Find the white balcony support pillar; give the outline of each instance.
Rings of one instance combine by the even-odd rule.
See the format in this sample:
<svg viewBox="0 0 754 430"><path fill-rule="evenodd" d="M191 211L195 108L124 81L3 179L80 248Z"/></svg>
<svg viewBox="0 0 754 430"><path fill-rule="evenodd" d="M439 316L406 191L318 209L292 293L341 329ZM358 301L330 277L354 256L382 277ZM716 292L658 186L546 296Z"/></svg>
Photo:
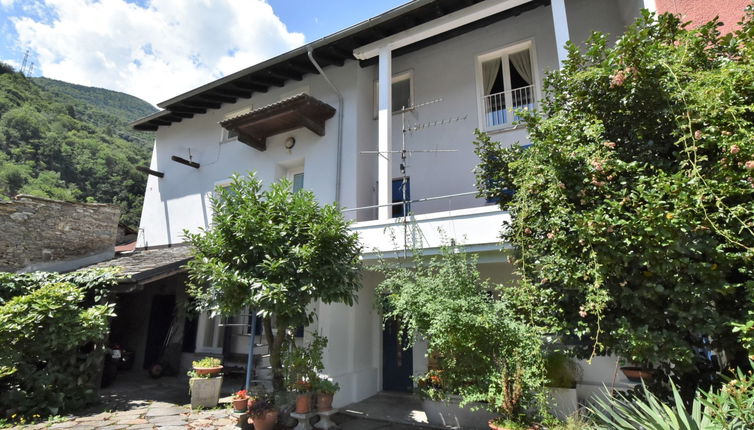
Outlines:
<svg viewBox="0 0 754 430"><path fill-rule="evenodd" d="M563 64L567 57L567 50L565 47L566 42L570 39L565 4L565 0L551 0L551 9L552 13L558 58L561 69Z"/></svg>
<svg viewBox="0 0 754 430"><path fill-rule="evenodd" d="M384 46L379 51L378 80L378 149L379 153L378 158L378 205L389 205L392 201L392 177L391 154L392 146L391 142L392 136L392 81L392 54L390 46ZM378 210L378 219L385 220L391 218L391 206L381 206Z"/></svg>
<svg viewBox="0 0 754 430"><path fill-rule="evenodd" d="M656 1L657 0L643 0L643 7L651 12L657 12Z"/></svg>

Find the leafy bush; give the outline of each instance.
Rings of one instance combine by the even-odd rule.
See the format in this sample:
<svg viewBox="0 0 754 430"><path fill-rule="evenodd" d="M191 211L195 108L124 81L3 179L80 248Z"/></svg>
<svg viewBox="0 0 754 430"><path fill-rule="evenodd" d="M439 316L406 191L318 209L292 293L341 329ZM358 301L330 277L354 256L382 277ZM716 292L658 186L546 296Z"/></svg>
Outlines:
<svg viewBox="0 0 754 430"><path fill-rule="evenodd" d="M379 285L377 293L386 297L380 305L385 320L396 319L401 322L401 330L413 343L420 337L428 341L428 355L440 356L440 371L428 374L421 380L430 381L431 395L435 397L450 394L460 394L465 405L471 402L484 402L485 406L507 418L519 421L526 420L525 414L533 408L539 409L544 378L540 332L524 321L523 316L515 314L506 296L510 291L481 279L477 269L475 256L445 246L440 256L429 258L418 256L411 261L397 266L385 265L382 269L386 279Z"/></svg>
<svg viewBox="0 0 754 430"><path fill-rule="evenodd" d="M104 345L109 329L109 317L113 316L113 305L94 302L102 298L103 288L115 282L115 274L111 272L85 272L78 274L0 274L0 344L4 346L0 350L0 416L17 420L72 411L94 400L105 350Z"/></svg>
<svg viewBox="0 0 754 430"><path fill-rule="evenodd" d="M311 341L308 346L298 347L290 341L282 355L283 365L285 372L285 383L286 387L289 391L302 393L312 391L319 379L317 372L324 369L323 360L323 352L327 345L328 341L326 337L313 332Z"/></svg>
<svg viewBox="0 0 754 430"><path fill-rule="evenodd" d="M707 392L698 391L689 405L684 403L676 386L670 380L673 402L669 405L663 402L644 386L640 397L619 394L615 397L603 397L598 399L594 407L590 409L593 421L599 429L622 430L636 429L657 430L689 430L720 429L741 430L754 428L754 380L750 369L747 373L737 368L734 378L730 378L720 389Z"/></svg>
<svg viewBox="0 0 754 430"><path fill-rule="evenodd" d="M645 387L643 389L644 398L628 397L620 393L613 397L601 397L597 399L595 407L590 409L598 429L613 430L634 430L638 429L655 430L695 430L714 429L719 427L714 426L708 414L708 408L702 404L699 398L694 398L690 412L688 412L674 383L672 387L674 402L671 406L665 404L660 400Z"/></svg>
<svg viewBox="0 0 754 430"><path fill-rule="evenodd" d="M476 142L481 162L476 183L482 196L499 199L502 208L510 211L511 221L504 230L504 239L515 247L514 261L520 278L521 305L542 324L571 339L582 339L575 351L582 357L611 352L643 366L658 366L661 373L675 376L682 392L692 397L698 383L715 372L700 350L718 350L736 366L747 360L739 340L731 332L731 323L747 324L754 306L750 298L754 287L754 151L752 140L754 124L754 25L751 10L738 32L722 36L715 21L690 29L674 15L654 16L647 13L610 47L607 35L595 33L581 50L571 45L564 67L546 77L546 97L541 101L539 112L523 112L532 144L528 149L506 148L481 133ZM751 339L751 324L739 330Z"/></svg>

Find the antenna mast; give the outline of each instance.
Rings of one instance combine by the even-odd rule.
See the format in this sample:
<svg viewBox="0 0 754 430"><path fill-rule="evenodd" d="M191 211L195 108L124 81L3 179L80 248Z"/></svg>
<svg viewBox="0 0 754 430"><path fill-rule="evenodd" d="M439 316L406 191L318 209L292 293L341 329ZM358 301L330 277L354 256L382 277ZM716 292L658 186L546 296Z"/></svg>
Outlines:
<svg viewBox="0 0 754 430"><path fill-rule="evenodd" d="M433 121L422 123L418 123L408 126L406 122L406 114L431 104L442 102L442 98L437 98L420 104L402 108L399 112L401 113L402 132L401 139L401 149L398 151L389 151L385 152L375 151L362 151L361 154L376 154L379 156L390 157L392 154L399 153L401 158L400 168L402 183L401 181L402 203L402 221L404 229L404 258L407 258L408 240L408 234L409 214L410 204L408 200L408 183L409 177L407 171L407 157L416 153L433 153L456 152L458 150L448 149L418 150L408 150L406 142L406 136L407 134L434 127L447 125L467 119L468 115L459 116L454 118L448 118L437 121ZM415 238L412 236L412 244Z"/></svg>

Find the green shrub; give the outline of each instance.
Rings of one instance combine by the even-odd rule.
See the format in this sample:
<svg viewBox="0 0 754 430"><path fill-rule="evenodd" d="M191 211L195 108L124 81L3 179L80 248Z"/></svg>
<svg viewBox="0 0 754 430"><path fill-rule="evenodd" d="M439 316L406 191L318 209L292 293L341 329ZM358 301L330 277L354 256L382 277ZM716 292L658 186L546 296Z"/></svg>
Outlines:
<svg viewBox="0 0 754 430"><path fill-rule="evenodd" d="M708 408L702 404L698 397L693 400L690 413L687 409L675 385L671 381L674 403L670 405L665 404L647 389L643 387L643 399L628 397L619 393L615 397L603 398L598 399L594 408L590 409L593 414L598 429L613 430L634 430L638 429L653 430L693 430L714 429L721 428L714 425L708 414Z"/></svg>
<svg viewBox="0 0 754 430"><path fill-rule="evenodd" d="M413 341L423 337L428 342L428 354L439 357L440 371L431 372L418 380L420 384L430 398L439 398L451 393L462 396L462 404L481 402L492 411L514 421L527 421L530 410L540 410L544 381L541 333L524 320L525 316L517 314L507 297L513 290L489 283L481 278L476 266L476 256L445 246L440 256L429 258L418 256L410 261L401 261L397 267L387 266L381 268L386 278L379 286L377 294L384 296L381 310L386 321L394 318L400 321L402 332Z"/></svg>
<svg viewBox="0 0 754 430"><path fill-rule="evenodd" d="M94 400L105 350L103 344L109 332L109 317L113 316L113 306L109 304L95 304L95 298L101 299L102 292L97 288L115 281L113 272L85 272L77 274L60 275L52 274L0 274L0 375L0 416L17 421L72 411Z"/></svg>
<svg viewBox="0 0 754 430"><path fill-rule="evenodd" d="M754 428L754 381L751 370L745 371L737 368L733 378L728 378L727 382L718 389L707 392L699 390L689 406L684 403L675 384L671 383L673 402L669 406L643 386L642 398L625 396L619 393L616 397L602 398L597 401L595 407L590 409L595 424L599 429L622 430L636 429L655 430L689 430L720 429L741 430Z"/></svg>

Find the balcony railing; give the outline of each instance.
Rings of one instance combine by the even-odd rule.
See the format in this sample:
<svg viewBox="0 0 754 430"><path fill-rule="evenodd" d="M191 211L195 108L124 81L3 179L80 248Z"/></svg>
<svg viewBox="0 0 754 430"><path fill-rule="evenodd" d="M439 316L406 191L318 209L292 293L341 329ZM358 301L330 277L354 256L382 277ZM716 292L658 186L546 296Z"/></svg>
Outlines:
<svg viewBox="0 0 754 430"><path fill-rule="evenodd" d="M535 106L535 94L534 85L527 86L484 96L483 97L484 114L486 129L500 128L512 125L514 121L520 120L519 116L514 114L517 109L523 109L532 110Z"/></svg>

